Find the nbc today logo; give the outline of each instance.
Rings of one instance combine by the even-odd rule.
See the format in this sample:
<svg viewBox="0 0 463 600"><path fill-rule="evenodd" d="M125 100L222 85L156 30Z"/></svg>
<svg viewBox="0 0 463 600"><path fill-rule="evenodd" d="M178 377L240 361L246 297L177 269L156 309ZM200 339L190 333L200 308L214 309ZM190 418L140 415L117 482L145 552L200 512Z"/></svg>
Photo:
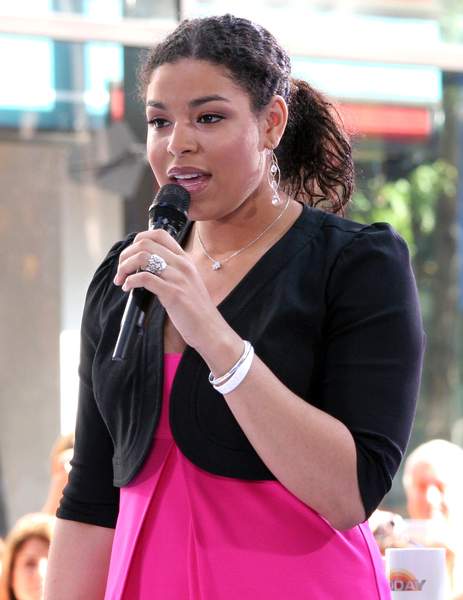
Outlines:
<svg viewBox="0 0 463 600"><path fill-rule="evenodd" d="M421 580L417 580L415 576L408 571L401 569L403 570L394 570L390 572L389 580L390 586L391 591L402 591L406 592L418 591L422 591L426 581L425 579Z"/></svg>

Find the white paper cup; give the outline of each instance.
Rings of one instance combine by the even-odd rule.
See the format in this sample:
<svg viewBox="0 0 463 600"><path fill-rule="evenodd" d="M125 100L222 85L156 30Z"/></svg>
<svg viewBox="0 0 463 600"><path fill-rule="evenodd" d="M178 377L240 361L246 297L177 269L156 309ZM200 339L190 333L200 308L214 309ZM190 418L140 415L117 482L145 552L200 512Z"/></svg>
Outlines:
<svg viewBox="0 0 463 600"><path fill-rule="evenodd" d="M406 600L446 600L446 577L445 550L441 548L428 548L419 547L415 548L386 548L386 571L389 582L393 600L399 599ZM408 592L415 592L411 596Z"/></svg>

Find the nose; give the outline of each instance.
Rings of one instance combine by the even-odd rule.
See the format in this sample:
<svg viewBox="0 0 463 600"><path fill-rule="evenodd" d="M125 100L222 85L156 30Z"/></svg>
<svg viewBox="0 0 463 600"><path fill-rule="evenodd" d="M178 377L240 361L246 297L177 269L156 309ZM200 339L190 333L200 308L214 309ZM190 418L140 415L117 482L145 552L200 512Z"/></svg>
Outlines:
<svg viewBox="0 0 463 600"><path fill-rule="evenodd" d="M177 122L174 126L171 133L167 148L167 150L172 156L177 157L190 152L195 152L197 145L193 130L188 125L182 124Z"/></svg>

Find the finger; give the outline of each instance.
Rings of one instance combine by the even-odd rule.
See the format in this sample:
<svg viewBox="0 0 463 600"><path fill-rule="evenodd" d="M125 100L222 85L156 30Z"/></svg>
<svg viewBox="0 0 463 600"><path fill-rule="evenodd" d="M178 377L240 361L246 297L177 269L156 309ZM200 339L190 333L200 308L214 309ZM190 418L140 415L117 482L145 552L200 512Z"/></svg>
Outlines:
<svg viewBox="0 0 463 600"><path fill-rule="evenodd" d="M145 268L148 263L150 256L152 253L145 250L134 253L123 260L121 254L120 261L116 274L114 278L114 284L119 285L123 284L127 276L134 273L139 270Z"/></svg>
<svg viewBox="0 0 463 600"><path fill-rule="evenodd" d="M184 251L178 243L167 231L160 229L153 230L149 230L138 233L134 239L134 243L144 239L149 239L165 247L175 254L183 255Z"/></svg>
<svg viewBox="0 0 463 600"><path fill-rule="evenodd" d="M143 250L150 251L153 242L165 248L178 255L184 255L185 253L176 241L166 231L160 230L143 231L135 236L133 243L123 250L120 255L120 261L137 252Z"/></svg>
<svg viewBox="0 0 463 600"><path fill-rule="evenodd" d="M114 280L115 285L121 285L125 280L127 276L134 273L139 269L144 270L148 263L150 256L154 254L158 255L166 261L166 263L173 267L178 268L179 255L162 246L148 238L143 238L135 243L125 252L120 255L118 268Z"/></svg>
<svg viewBox="0 0 463 600"><path fill-rule="evenodd" d="M146 271L139 271L139 272L129 275L126 279L122 287L125 292L127 292L135 288L143 288L159 296L163 291L167 290L170 284L162 279L162 276L153 274Z"/></svg>

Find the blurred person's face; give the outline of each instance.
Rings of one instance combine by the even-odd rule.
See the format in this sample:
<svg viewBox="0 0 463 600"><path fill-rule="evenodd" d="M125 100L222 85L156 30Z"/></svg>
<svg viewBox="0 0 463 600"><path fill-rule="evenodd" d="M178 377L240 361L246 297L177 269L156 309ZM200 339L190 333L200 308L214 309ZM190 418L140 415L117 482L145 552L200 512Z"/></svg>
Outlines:
<svg viewBox="0 0 463 600"><path fill-rule="evenodd" d="M61 477L67 481L67 476L71 469L70 462L73 456L73 448L70 448L63 451L58 454L52 458L51 467L52 476Z"/></svg>
<svg viewBox="0 0 463 600"><path fill-rule="evenodd" d="M11 583L13 591L17 600L42 600L44 592L44 586L49 547L49 543L38 537L32 537L23 543L17 553L14 562L12 573L12 579Z"/></svg>
<svg viewBox="0 0 463 600"><path fill-rule="evenodd" d="M410 476L410 484L406 490L408 512L411 518L416 519L431 519L440 516L448 517L448 508L445 499L445 490L442 482L437 479L433 469L429 465L423 464L417 464L412 469Z"/></svg>

